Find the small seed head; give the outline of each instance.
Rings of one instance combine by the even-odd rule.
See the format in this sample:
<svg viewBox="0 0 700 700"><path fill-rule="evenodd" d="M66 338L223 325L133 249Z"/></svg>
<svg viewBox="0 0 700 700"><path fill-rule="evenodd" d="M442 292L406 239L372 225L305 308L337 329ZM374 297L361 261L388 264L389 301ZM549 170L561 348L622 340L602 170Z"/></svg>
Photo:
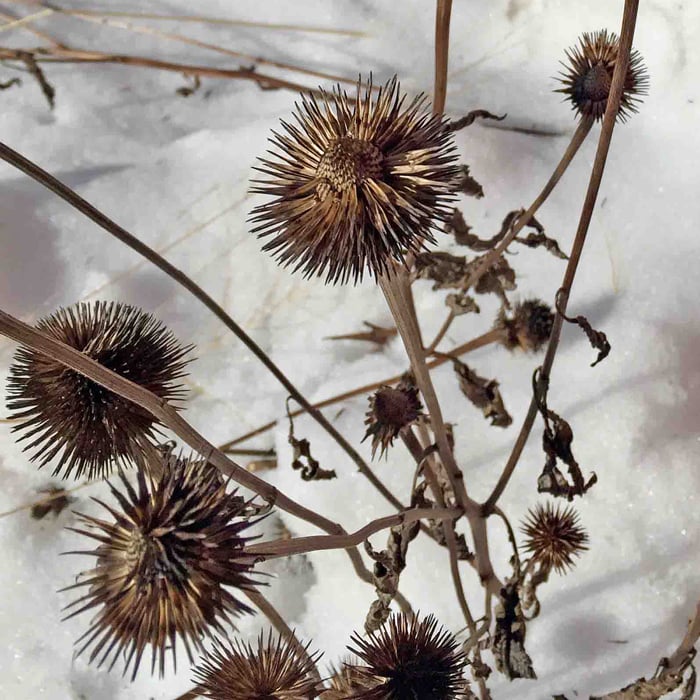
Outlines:
<svg viewBox="0 0 700 700"><path fill-rule="evenodd" d="M541 349L549 340L554 322L554 315L550 307L540 300L533 298L517 304L511 314L505 308L501 308L494 327L501 332L500 341L502 345L511 350L519 349L528 352L535 352Z"/></svg>

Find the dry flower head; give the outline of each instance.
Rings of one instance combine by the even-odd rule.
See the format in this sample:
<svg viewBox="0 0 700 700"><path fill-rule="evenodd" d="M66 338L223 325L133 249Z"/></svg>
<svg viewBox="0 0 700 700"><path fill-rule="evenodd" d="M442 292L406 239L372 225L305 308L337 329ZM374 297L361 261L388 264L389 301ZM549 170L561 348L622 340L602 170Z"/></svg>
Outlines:
<svg viewBox="0 0 700 700"><path fill-rule="evenodd" d="M510 350L518 349L528 352L535 352L542 348L549 340L552 331L554 320L554 314L549 306L535 298L516 304L512 312L502 307L499 313L494 327L502 332L500 342Z"/></svg>
<svg viewBox="0 0 700 700"><path fill-rule="evenodd" d="M402 382L395 388L387 385L381 387L369 397L369 410L366 414L365 424L368 425L364 439L372 437L372 457L379 448L382 457L402 430L416 421L422 413L422 406L420 402L417 388L408 382Z"/></svg>
<svg viewBox="0 0 700 700"><path fill-rule="evenodd" d="M417 616L410 619L404 614L392 616L380 630L365 637L355 634L352 638L354 647L349 650L365 663L355 668L370 681L378 680L378 684L351 696L363 700L450 700L460 697L464 685L463 670L465 661L454 636L439 626L437 620L431 615L420 621Z"/></svg>
<svg viewBox="0 0 700 700"><path fill-rule="evenodd" d="M258 584L250 578L253 562L242 551L247 540L241 533L251 525L246 512L248 504L235 493L227 493L219 472L198 460L177 458L170 454L163 457L162 474L157 480L148 478L138 469L136 489L120 474L124 489L120 491L110 484L111 491L119 505L118 510L96 499L112 516L111 521L80 514L81 526L74 531L100 542L94 551L74 552L96 557L96 565L75 588L87 586L88 592L70 605L71 617L89 609L100 608L88 630L77 642L82 644L79 654L91 645L90 663L99 658L99 666L112 655L110 669L123 652L126 672L132 663L134 678L147 645L152 647L151 673L158 662L160 676L164 674L166 651L170 647L174 666L176 637L183 640L188 657L192 660L192 647L201 650L203 636L215 630L223 631L222 623L239 614L253 612L227 588L246 590Z"/></svg>
<svg viewBox="0 0 700 700"><path fill-rule="evenodd" d="M319 684L313 675L314 663L318 656L303 656L296 647L278 637L274 642L270 632L266 643L261 632L256 649L238 640L226 644L219 640L215 640L212 650L206 654L196 668L194 681L197 685L199 695L214 700L312 700L318 696Z"/></svg>
<svg viewBox="0 0 700 700"><path fill-rule="evenodd" d="M148 411L108 390L50 357L26 348L19 348L10 371L7 403L12 418L21 421L14 429L23 433L20 440L30 441L24 449L33 451L32 460L39 460L40 468L57 457L54 475L95 478L108 475L115 462L139 455L140 443L153 437L156 431L155 419ZM181 399L185 392L177 381L183 377L189 348L183 348L169 330L151 315L135 307L119 303L93 302L63 308L38 322L37 328L83 353L112 371L146 388L160 398L169 401Z"/></svg>
<svg viewBox="0 0 700 700"><path fill-rule="evenodd" d="M260 160L264 179L257 180L253 191L274 198L252 210L251 220L259 237L270 237L263 250L272 252L281 264L303 271L305 276L323 275L329 283L358 281L366 270L377 276L389 270L392 261L403 262L406 252L416 253L434 240L431 232L451 216L449 207L458 173L454 143L445 118L429 112L425 95L407 102L395 77L374 93L371 77L365 85L359 80L354 98L337 86L330 95L324 92L319 102L312 96L302 96L295 115L296 124L282 122L284 132L275 134L272 142L277 151Z"/></svg>
<svg viewBox="0 0 700 700"><path fill-rule="evenodd" d="M528 511L528 515L520 530L526 535L525 550L531 553L534 560L547 572L553 569L562 574L575 565L574 558L580 555L583 551L588 550L588 534L579 524L579 515L570 505L562 510L559 505L555 508L548 502L544 507L540 504Z"/></svg>
<svg viewBox="0 0 700 700"><path fill-rule="evenodd" d="M606 107L614 70L619 51L619 40L616 34L605 30L601 30L591 33L583 33L579 40L579 44L566 51L568 63L562 63L565 69L559 78L564 87L556 91L565 94L575 111L581 116L590 116L598 120L602 119ZM623 122L633 113L637 112L642 97L648 93L649 78L641 56L638 52L633 50L630 55L618 112L618 119Z"/></svg>

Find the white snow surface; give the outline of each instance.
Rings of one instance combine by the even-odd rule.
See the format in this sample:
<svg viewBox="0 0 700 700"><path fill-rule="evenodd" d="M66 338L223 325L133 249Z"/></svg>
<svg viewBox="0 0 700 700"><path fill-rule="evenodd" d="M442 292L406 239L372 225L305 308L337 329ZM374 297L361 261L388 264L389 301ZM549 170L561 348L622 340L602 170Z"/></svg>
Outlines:
<svg viewBox="0 0 700 700"><path fill-rule="evenodd" d="M655 664L679 642L698 595L700 403L697 147L700 8L695 2L642 1L635 41L649 68L652 88L638 115L617 129L569 308L606 332L613 348L608 360L591 369L594 352L577 328L566 328L553 372L549 405L572 422L575 452L585 474L595 471L600 481L577 505L592 545L567 577L554 576L541 590L542 613L528 628L527 647L540 680L509 682L494 672L490 682L495 700L597 695L654 672ZM262 91L252 82L204 79L200 91L185 99L174 92L186 82L181 75L132 67L55 65L45 69L58 94L52 112L31 78L1 93L0 133L5 142L39 163L192 276L240 322L310 399L318 400L405 369L406 361L398 339L375 353L363 343L325 341L326 336L359 330L363 321L392 324L380 292L369 280L356 287L329 287L291 275L263 253L245 221L256 199L247 193L251 169L280 118L289 118L297 95L288 90ZM0 217L0 307L28 322L81 299L112 299L138 304L168 324L183 341L196 343L186 418L210 440L219 443L283 415L285 392L233 335L179 286L44 189L3 164ZM456 117L478 107L509 115L504 125L554 132L541 137L479 123L457 134L460 153L484 188L485 198L461 202L467 220L482 237L494 234L507 211L529 204L556 164L576 124L569 108L553 90L559 61L580 32L606 27L618 32L623 2L607 0L457 0L453 11L447 113ZM77 594L57 592L91 564L89 559L58 554L83 547L71 510L36 521L24 510L0 518L0 695L18 700L170 699L192 686L185 654L163 680L149 676L147 662L134 682L74 655L74 641L88 628L89 612L62 623L62 608ZM397 73L406 92L432 91L434 3L422 0L397 3L342 0L201 1L195 11L212 17L361 29L363 37L174 22L150 25L251 54L350 77L372 72L378 83ZM344 552L323 552L274 564L266 593L327 663L339 661L352 630L361 629L373 591L355 577ZM482 376L497 377L514 424L506 430L491 428L460 394L448 367L434 373L446 418L455 423L458 459L473 497L488 497L525 415L538 358L491 348L470 355L469 362ZM284 492L353 530L392 511L331 440L308 417L296 420L297 435L308 437L321 464L338 472L337 481L305 484L291 468L286 422L248 444L279 450L280 468L265 475ZM36 23L72 45L236 68L237 60L189 45L55 15ZM454 633L463 627L443 550L420 537L411 546L400 589L421 613L434 613ZM599 133L598 126L538 217L566 251L571 246ZM51 479L50 470L37 471L14 441L10 424L0 423L0 512L31 502ZM515 524L539 501L535 482L543 463L539 421L500 504ZM553 299L565 265L544 252L522 249L511 259L519 272L517 296ZM399 445L373 467L391 489L406 498L414 468ZM355 446L363 439L366 396L325 412ZM447 335L446 348L489 329L497 302L481 297L482 314L461 317ZM427 339L444 318L443 297L423 282L416 285L418 311ZM121 1L70 5L191 15L194 6L181 0L142 3ZM498 522L489 523L493 559L501 576L508 575L509 547ZM484 599L473 571L465 565L462 572L469 602L479 617ZM107 496L104 484L76 491L75 510L99 513L90 496ZM16 345L0 338L0 381L3 385ZM18 47L40 41L20 28L4 32L2 40ZM266 625L260 616L240 619L239 634L248 639ZM321 80L260 65L260 69L312 87ZM309 524L281 515L295 536L315 533ZM457 250L445 235L440 248ZM2 66L3 82L16 73ZM277 536L270 519L265 536ZM384 533L371 539L382 548Z"/></svg>

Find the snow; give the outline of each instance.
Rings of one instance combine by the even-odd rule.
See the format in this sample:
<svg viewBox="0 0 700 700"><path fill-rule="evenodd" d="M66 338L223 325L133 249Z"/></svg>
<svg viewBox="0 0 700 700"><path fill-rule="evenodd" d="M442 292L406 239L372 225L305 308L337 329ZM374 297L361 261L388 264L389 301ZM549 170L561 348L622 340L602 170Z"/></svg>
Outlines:
<svg viewBox="0 0 700 700"><path fill-rule="evenodd" d="M598 693L615 689L652 670L682 637L700 585L697 557L700 432L700 363L698 359L697 188L698 53L691 51L700 30L700 10L696 3L642 2L635 42L649 68L652 89L639 114L615 131L607 169L569 308L606 332L614 347L608 359L591 370L594 353L578 329L566 328L554 369L549 402L575 429L574 449L585 474L595 471L600 481L577 506L592 546L566 578L555 576L541 590L542 613L528 628L527 646L540 680L509 683L494 674L490 682L496 700ZM364 320L387 326L392 322L378 290L369 281L354 289L304 281L277 267L249 233L245 219L257 200L246 193L252 165L267 147L268 132L291 113L296 95L289 91L262 91L251 82L204 79L201 90L187 99L174 94L184 77L134 67L53 65L45 71L58 91L53 113L32 80L3 92L2 140L47 168L194 278L237 319L312 401L397 373L407 366L398 339L376 353L358 344L323 340L330 335L358 330ZM157 270L19 173L3 165L0 216L0 307L28 322L79 299L116 299L141 305L198 348L188 382L192 392L185 417L213 442L224 441L280 417L276 430L249 443L278 450L281 467L268 477L284 492L354 530L391 509L310 419L295 420L296 435L310 438L314 457L340 475L336 482L303 483L289 463L283 390L211 314ZM459 149L487 197L462 203L466 219L483 236L496 232L505 213L532 201L564 150L575 125L568 107L552 90L559 61L580 32L606 27L619 32L621 1L492 0L454 3L447 112L456 117L478 107L509 115L506 124L555 132L556 136L538 137L476 124L458 135ZM87 627L89 615L59 622L72 594L55 591L71 584L88 560L58 553L78 548L81 538L65 529L76 521L70 511L36 522L24 510L0 519L4 566L0 567L0 689L17 700L173 698L191 686L183 653L177 673L160 680L142 672L134 683L73 657L73 643ZM352 77L372 71L378 83L397 72L407 92L432 89L433 2L297 2L201 1L196 10L210 16L360 29L365 38L183 23L152 25L248 53ZM323 552L272 564L268 595L304 639L311 639L328 664L339 659L352 631L361 628L373 591L356 579L342 552ZM491 429L458 392L448 368L434 373L446 417L456 424L457 453L472 496L485 499L502 468L527 407L535 358L488 347L469 357L479 375L498 378L514 425L505 430ZM169 60L231 67L237 61L195 47L65 17L49 17L38 24L76 46L153 55ZM400 589L418 610L435 613L455 633L461 626L443 551L420 538L413 543ZM570 247L594 154L597 128L538 217L565 250ZM33 500L51 473L37 472L14 442L9 425L0 423L0 513ZM536 478L543 463L538 424L501 504L515 524L537 501ZM515 259L520 297L554 298L564 264L540 251L521 250ZM372 465L391 490L406 497L413 471L400 446ZM366 398L360 397L325 413L355 446L362 440ZM446 339L454 345L489 329L497 303L481 298L482 313L459 318ZM444 315L441 297L421 281L416 302L426 338L436 332ZM499 522L489 523L493 558L500 575L507 575L508 545ZM139 11L191 14L190 2L131 3ZM462 571L468 599L479 616L484 597L470 568ZM98 513L89 497L106 493L95 484L75 493L77 511ZM16 346L0 338L0 384ZM36 39L18 29L3 34L10 45L32 45ZM256 635L263 622L259 617L240 619L240 635ZM308 524L283 516L295 536L312 533ZM285 77L313 87L317 79L286 72ZM275 537L275 522L268 520L266 536ZM3 67L2 81L15 74ZM381 548L383 533L371 538Z"/></svg>

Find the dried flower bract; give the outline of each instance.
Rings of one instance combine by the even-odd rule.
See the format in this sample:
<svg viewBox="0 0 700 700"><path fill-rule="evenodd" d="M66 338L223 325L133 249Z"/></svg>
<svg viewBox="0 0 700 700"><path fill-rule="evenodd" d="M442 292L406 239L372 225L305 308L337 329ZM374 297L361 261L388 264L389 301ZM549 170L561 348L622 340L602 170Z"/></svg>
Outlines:
<svg viewBox="0 0 700 700"><path fill-rule="evenodd" d="M464 658L454 637L440 626L432 615L419 622L416 616L409 620L405 614L392 616L379 631L364 638L356 634L352 638L355 648L349 649L367 665L355 668L370 681L375 680L379 681L378 685L359 691L351 697L363 700L450 700L460 697L465 682L463 676Z"/></svg>
<svg viewBox="0 0 700 700"><path fill-rule="evenodd" d="M212 651L207 654L196 668L194 681L198 688L198 695L215 700L312 700L318 696L319 684L312 674L316 657L302 656L296 648L279 638L274 642L270 632L266 644L261 632L256 649L237 640L226 644L216 639Z"/></svg>
<svg viewBox="0 0 700 700"><path fill-rule="evenodd" d="M565 94L578 114L584 116L591 116L598 120L602 119L606 107L619 50L619 40L616 34L605 30L600 30L592 33L584 33L579 40L579 44L566 51L568 63L562 63L566 71L560 74L560 80L564 87L556 91ZM642 96L648 93L649 79L641 55L636 51L631 52L618 112L618 118L623 122L633 113L637 112Z"/></svg>
<svg viewBox="0 0 700 700"><path fill-rule="evenodd" d="M373 394L369 398L370 408L366 415L365 423L368 427L364 439L372 436L372 457L380 448L380 456L383 455L403 429L416 421L422 413L422 406L419 399L417 388L406 382L402 382L395 388L388 386L382 386Z"/></svg>
<svg viewBox="0 0 700 700"><path fill-rule="evenodd" d="M123 492L110 486L120 511L98 501L112 516L111 522L85 515L80 516L85 529L75 530L101 543L93 552L76 552L96 556L96 564L75 587L88 586L88 593L69 606L71 617L92 608L100 608L89 629L77 642L84 642L78 653L92 645L90 663L98 658L100 665L112 655L111 668L123 651L126 671L132 663L135 676L146 646L152 646L151 673L158 662L160 676L164 673L166 650L170 647L175 665L175 643L177 636L183 640L188 656L192 660L191 646L201 650L201 638L213 630L224 631L221 622L251 610L225 587L246 590L257 584L250 577L253 562L242 551L247 540L241 534L250 524L247 501L233 493L227 493L219 472L201 462L164 455L161 476L157 481L146 478L144 470L138 469L136 490L122 475Z"/></svg>
<svg viewBox="0 0 700 700"><path fill-rule="evenodd" d="M152 438L155 432L155 419L148 411L106 389L75 371L66 368L59 362L32 350L22 348L17 351L10 373L7 404L13 418L22 421L14 430L25 432L20 439L30 441L25 449L34 451L32 458L43 466L58 456L54 475L95 478L107 475L117 460L138 455L140 442ZM180 399L185 393L177 382L183 375L189 348L183 348L169 330L152 316L135 307L118 303L94 302L64 308L38 322L37 327L49 335L80 351L110 370L146 388L160 398L168 401Z"/></svg>
<svg viewBox="0 0 700 700"><path fill-rule="evenodd" d="M526 535L525 550L531 553L535 561L547 572L553 569L562 574L574 566L574 556L578 556L587 549L588 536L586 532L579 524L579 516L573 508L567 506L563 511L558 504L555 510L549 503L545 506L538 504L534 510L529 510L527 518L521 527L522 532Z"/></svg>
<svg viewBox="0 0 700 700"><path fill-rule="evenodd" d="M278 150L258 168L267 178L257 181L253 191L274 197L272 201L256 207L252 212L253 232L270 239L262 249L272 252L283 265L292 265L307 276L322 275L330 283L360 280L366 268L375 276L387 271L392 260L403 262L406 252L417 252L433 241L432 232L452 214L448 207L458 174L453 138L444 117L430 114L425 96L419 96L407 104L395 77L374 94L371 81L358 83L355 97L350 97L339 86L320 101L303 95L295 117L297 124L282 122L285 133L275 134L272 143Z"/></svg>

